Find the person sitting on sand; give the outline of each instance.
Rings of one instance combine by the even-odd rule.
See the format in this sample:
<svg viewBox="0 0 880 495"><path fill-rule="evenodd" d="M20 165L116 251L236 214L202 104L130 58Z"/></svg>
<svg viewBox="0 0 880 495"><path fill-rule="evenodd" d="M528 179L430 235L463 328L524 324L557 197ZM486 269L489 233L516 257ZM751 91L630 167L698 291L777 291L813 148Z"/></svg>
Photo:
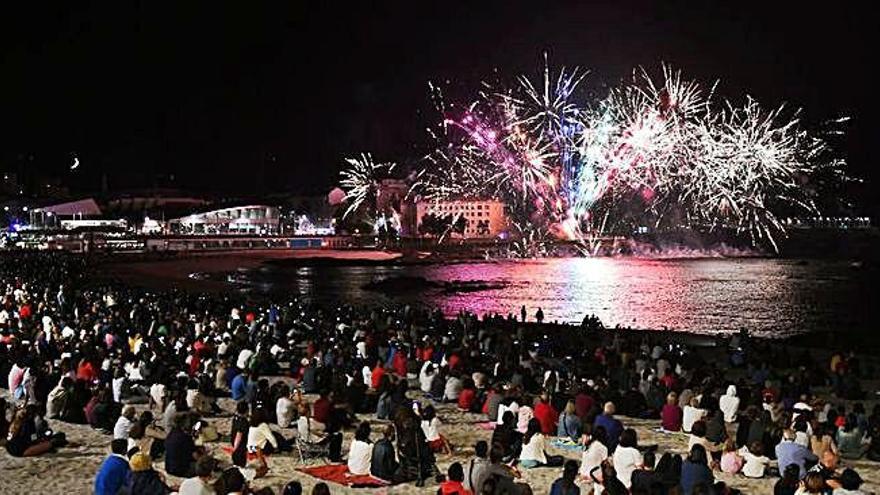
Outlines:
<svg viewBox="0 0 880 495"><path fill-rule="evenodd" d="M581 436L581 419L577 416L576 411L575 403L573 400L569 400L566 404L565 408L559 417L556 435L561 438L568 439L575 441Z"/></svg>
<svg viewBox="0 0 880 495"><path fill-rule="evenodd" d="M770 462L770 459L764 455L764 447L762 441L753 441L750 445L742 447L739 452L743 459L744 463L742 470L743 475L750 478L760 478L764 477L766 469Z"/></svg>
<svg viewBox="0 0 880 495"><path fill-rule="evenodd" d="M50 436L41 435L36 424L36 406L31 405L17 409L10 424L5 446L8 453L14 457L30 457L42 455L66 444L64 433L56 433Z"/></svg>
<svg viewBox="0 0 880 495"><path fill-rule="evenodd" d="M464 471L462 466L459 462L454 462L448 468L446 481L440 484L439 495L473 495L473 492L464 487L463 483L464 479Z"/></svg>
<svg viewBox="0 0 880 495"><path fill-rule="evenodd" d="M706 410L699 407L700 400L696 397L693 397L689 403L682 410L682 431L686 433L691 433L694 424L704 418L707 412Z"/></svg>
<svg viewBox="0 0 880 495"><path fill-rule="evenodd" d="M621 433L619 444L612 456L614 467L618 477L628 490L631 486L631 477L634 470L644 467L644 460L642 455L638 448L637 438L637 434L635 430L631 428L627 428Z"/></svg>
<svg viewBox="0 0 880 495"><path fill-rule="evenodd" d="M580 495L580 489L575 482L579 467L577 461L572 460L568 460L564 463L562 476L553 482L550 489L550 495Z"/></svg>
<svg viewBox="0 0 880 495"><path fill-rule="evenodd" d="M394 448L395 432L393 425L386 425L383 431L383 437L373 444L370 465L370 475L379 479L390 482L393 478L399 466Z"/></svg>
<svg viewBox="0 0 880 495"><path fill-rule="evenodd" d="M661 411L661 427L664 431L671 432L676 432L681 431L682 425L683 411L678 405L678 397L675 392L671 392L667 395L666 402Z"/></svg>
<svg viewBox="0 0 880 495"><path fill-rule="evenodd" d="M523 435L516 429L514 412L506 411L503 418L503 423L495 428L492 435L491 442L493 446L499 446L504 450L503 454L503 458L508 462L519 457L522 447L522 441Z"/></svg>
<svg viewBox="0 0 880 495"><path fill-rule="evenodd" d="M171 489L166 483L162 475L153 468L150 456L147 454L138 452L131 456L129 463L131 471L125 483L125 488L128 494L133 495L166 495L172 493Z"/></svg>
<svg viewBox="0 0 880 495"><path fill-rule="evenodd" d="M194 476L187 478L182 482L178 491L178 495L214 495L215 493L211 479L217 462L211 457L206 455L199 458L194 467Z"/></svg>
<svg viewBox="0 0 880 495"><path fill-rule="evenodd" d="M520 463L523 467L528 469L542 467L557 467L562 465L564 460L562 456L557 456L547 455L545 437L541 431L541 426L537 419L532 418L529 423L526 432L523 437L523 446L519 457Z"/></svg>
<svg viewBox="0 0 880 495"><path fill-rule="evenodd" d="M117 495L123 488L129 476L130 472L129 460L126 456L128 443L126 439L114 439L110 444L111 452L109 455L102 463L96 476L94 484L94 491L95 495Z"/></svg>
<svg viewBox="0 0 880 495"><path fill-rule="evenodd" d="M370 440L370 424L365 421L360 424L357 429L353 440L350 445L347 464L349 473L356 475L369 475L370 473L373 446Z"/></svg>
<svg viewBox="0 0 880 495"><path fill-rule="evenodd" d="M607 443L605 443L610 453L616 448L621 434L623 430L623 426L621 422L614 417L616 409L614 403L609 401L605 403L603 410L603 414L597 416L594 423L593 427L603 427L606 432Z"/></svg>
<svg viewBox="0 0 880 495"><path fill-rule="evenodd" d="M165 450L165 471L172 475L180 477L187 477L191 476L195 470L195 463L202 455L202 451L197 448L192 437L184 428L187 422L187 418L183 415L178 415L173 419L171 430L166 437L164 442Z"/></svg>

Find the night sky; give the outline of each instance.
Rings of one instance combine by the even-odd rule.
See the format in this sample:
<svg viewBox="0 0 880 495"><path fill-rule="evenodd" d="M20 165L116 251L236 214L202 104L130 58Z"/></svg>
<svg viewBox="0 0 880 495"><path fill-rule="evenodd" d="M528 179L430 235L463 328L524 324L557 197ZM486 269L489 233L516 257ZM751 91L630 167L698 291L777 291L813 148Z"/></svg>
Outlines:
<svg viewBox="0 0 880 495"><path fill-rule="evenodd" d="M599 94L640 65L657 70L661 61L671 62L690 76L708 83L720 78L720 94L739 101L747 92L769 107L782 102L804 109L809 124L847 114L853 118L845 145L854 172L868 181L852 192L861 205L876 213L877 154L873 145L877 135L873 45L877 43L878 16L846 2L825 2L820 10L801 3L761 2L611 2L600 6L586 2L428 2L151 2L102 2L65 2L62 8L21 1L3 11L0 83L0 169L63 174L77 152L83 166L74 179L80 187L98 188L100 174L106 172L113 190L158 185L242 195L253 194L261 179L267 190L323 193L334 184L343 156L367 150L379 158L411 163L420 156L426 143L423 127L435 121L427 94L427 81L443 82L448 94L469 99L481 79L539 71L546 50L552 65L581 66L591 70L584 92Z"/></svg>

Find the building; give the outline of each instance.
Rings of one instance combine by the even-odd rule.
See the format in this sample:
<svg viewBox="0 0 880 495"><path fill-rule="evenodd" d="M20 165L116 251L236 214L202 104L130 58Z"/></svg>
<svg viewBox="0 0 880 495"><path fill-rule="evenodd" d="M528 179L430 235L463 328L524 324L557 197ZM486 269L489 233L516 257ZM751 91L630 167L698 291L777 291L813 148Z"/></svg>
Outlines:
<svg viewBox="0 0 880 495"><path fill-rule="evenodd" d="M467 239L487 239L497 237L507 231L507 218L504 204L499 200L462 200L440 201L419 201L416 205L417 231L421 233L422 222L426 215L432 215L440 217L464 218L467 224L461 237Z"/></svg>
<svg viewBox="0 0 880 495"><path fill-rule="evenodd" d="M193 214L169 220L168 224L171 232L185 234L251 234L272 235L280 233L280 217L278 208L264 205L246 205L219 209Z"/></svg>

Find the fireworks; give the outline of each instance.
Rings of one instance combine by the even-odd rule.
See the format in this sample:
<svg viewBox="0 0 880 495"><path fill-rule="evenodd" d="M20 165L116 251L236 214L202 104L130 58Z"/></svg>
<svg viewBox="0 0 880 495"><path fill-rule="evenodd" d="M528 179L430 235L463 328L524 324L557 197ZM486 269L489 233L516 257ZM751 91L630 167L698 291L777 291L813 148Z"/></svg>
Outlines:
<svg viewBox="0 0 880 495"><path fill-rule="evenodd" d="M835 159L825 138L802 128L796 112L789 113L782 107L767 111L750 97L741 105L714 97L717 84L705 87L665 65L656 81L642 68L598 102L579 99L579 87L587 73L577 68L560 70L554 77L547 63L538 84L521 75L512 87L485 84L477 99L460 112L449 111L437 87L430 86L442 122L427 130L436 145L417 172L411 193L430 200L467 196L491 196L506 202L514 236L525 246L544 245L535 241L538 232L579 241L587 253L596 252L595 237L605 232L627 234L643 224L658 229L687 228L705 232L721 229L748 235L753 245L777 249L777 238L786 233L780 215L816 212L817 183L825 176L842 177L843 160ZM367 154L359 160L348 160L352 168L344 173L343 183L352 199L347 213L358 207L370 193L370 184L382 165L373 165Z"/></svg>
<svg viewBox="0 0 880 495"><path fill-rule="evenodd" d="M362 153L359 158L345 158L349 166L341 172L340 186L346 190L346 199L349 204L343 215L343 219L363 207L371 205L375 211L375 204L379 189L380 180L389 176L396 166L392 163L377 163L373 161L372 156L368 153Z"/></svg>

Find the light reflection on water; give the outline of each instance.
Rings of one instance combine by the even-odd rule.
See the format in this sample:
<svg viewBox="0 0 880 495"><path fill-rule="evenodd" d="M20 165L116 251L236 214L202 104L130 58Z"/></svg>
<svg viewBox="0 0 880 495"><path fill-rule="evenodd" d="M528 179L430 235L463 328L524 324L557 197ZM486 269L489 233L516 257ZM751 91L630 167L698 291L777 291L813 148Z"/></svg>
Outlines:
<svg viewBox="0 0 880 495"><path fill-rule="evenodd" d="M418 266L333 266L299 267L269 266L249 273L248 278L264 289L297 291L305 297L320 301L343 301L366 304L393 300L439 307L450 316L463 309L481 314L491 312L519 314L519 308L525 304L531 317L540 306L547 321L580 322L586 314L596 314L608 325L622 325L643 328L667 328L711 333L735 331L744 326L759 334L777 336L821 330L867 329L869 313L875 315L870 303L868 274L844 262L759 259L650 260L599 258L570 258L532 261ZM363 285L377 279L395 276L418 276L437 281L486 281L506 284L503 288L474 292L447 293L441 290L412 291L393 298L363 289Z"/></svg>

